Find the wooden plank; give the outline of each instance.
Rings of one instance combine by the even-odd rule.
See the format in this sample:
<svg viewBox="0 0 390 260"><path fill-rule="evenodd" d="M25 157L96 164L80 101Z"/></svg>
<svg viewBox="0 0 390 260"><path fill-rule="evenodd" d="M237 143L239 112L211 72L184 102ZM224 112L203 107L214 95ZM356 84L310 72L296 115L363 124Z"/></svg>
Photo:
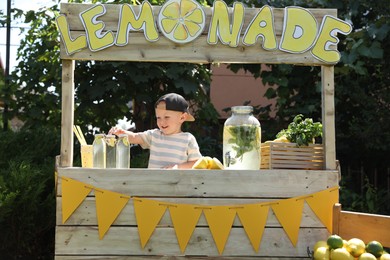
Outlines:
<svg viewBox="0 0 390 260"><path fill-rule="evenodd" d="M88 48L68 56L65 51L63 46L61 46L61 59L88 60L125 61L154 62L176 62L199 63L252 63L277 64L316 65L322 65L322 62L314 58L310 52L306 52L299 54L295 54L284 52L277 50L265 50L260 47L260 43L256 46L245 46L241 43L234 48L220 44L214 45L207 44L206 36L200 36L193 42L183 45L176 44L165 38L161 38L158 42L152 43L145 40L143 35L135 34L131 36L129 45L123 46L112 46L106 49L95 52L90 51Z"/></svg>
<svg viewBox="0 0 390 260"><path fill-rule="evenodd" d="M67 255L57 255L54 260L104 260L108 259L109 260L113 259L120 260L143 260L147 259L172 260L181 260L185 259L196 260L202 260L206 259L211 260L237 260L237 257L221 256L208 257L206 256L187 256L183 255L175 256L161 256L163 255L157 256L116 256L108 255L90 256L86 255L81 256ZM242 260L257 260L261 259L274 260L278 260L301 259L308 259L308 256L302 257L280 257L282 258L266 256L265 257L257 256L240 256L239 259Z"/></svg>
<svg viewBox="0 0 390 260"><path fill-rule="evenodd" d="M80 19L79 14L84 11L96 5L92 4L81 4L61 3L60 8L60 13L66 15L67 20L71 31L86 31ZM119 17L119 12L122 5L118 4L103 4L107 12L96 20L104 22L105 26L104 31L109 31L117 32ZM281 36L283 27L283 23L285 16L284 14L285 8L272 8L274 23L275 33L277 36ZM325 15L337 16L337 9L327 9L315 8L317 9L308 8L305 10L308 10L318 22L318 26L321 24L322 20ZM244 34L251 21L257 14L260 10L260 8L245 8L244 15L244 23L240 34ZM207 35L212 13L212 7L206 7L202 7L206 17L205 27L202 33ZM162 6L152 6L155 21L157 21L157 17ZM139 15L140 5L131 5L135 13ZM230 6L228 9L230 14L232 14L232 9ZM137 34L136 30L129 33L132 34Z"/></svg>
<svg viewBox="0 0 390 260"><path fill-rule="evenodd" d="M339 234L340 217L341 209L341 204L339 203L335 203L333 207L333 211L332 228L332 233L335 234Z"/></svg>
<svg viewBox="0 0 390 260"><path fill-rule="evenodd" d="M175 232L173 228L156 228L147 245L142 249L140 245L138 231L136 227L111 227L103 239L99 240L98 235L98 231L96 227L72 227L58 226L56 232L56 255L133 255L137 256L142 255L181 255ZM244 229L240 228L232 228L226 244L223 256L267 256L290 257L307 257L307 247L312 248L318 239L325 239L329 235L326 229L300 229L298 242L295 248L282 228L265 228L258 253L254 251L245 233ZM217 249L210 232L209 228L196 228L185 251L185 255L190 256L190 255L219 256Z"/></svg>
<svg viewBox="0 0 390 260"><path fill-rule="evenodd" d="M324 168L324 149L322 144L310 144L307 146L298 146L294 143L289 143L270 142L266 143L263 143L261 147L261 169L267 168L274 169L303 169L320 170Z"/></svg>
<svg viewBox="0 0 390 260"><path fill-rule="evenodd" d="M170 197L199 197L203 198L212 197L223 197L234 198L238 197L257 198L285 198L298 196L313 193L333 187L338 186L338 171L289 170L264 170L256 171L248 170L244 171L226 170L164 170L142 169L93 169L68 167L70 168L58 168L59 177L64 176L83 182L95 187L109 190L133 196ZM58 185L57 196L61 196L61 185ZM61 177L58 182L61 183Z"/></svg>
<svg viewBox="0 0 390 260"><path fill-rule="evenodd" d="M82 203L63 225L62 222L62 198L58 197L57 200L57 216L56 221L58 226L62 225L67 226L81 225L84 226L97 226L95 199L91 197L86 198ZM265 202L269 202L273 200L249 199L208 199L186 198L156 198L156 200L160 200L166 202L191 204L210 205L235 205L255 203ZM126 225L131 226L137 226L136 222L133 203L133 200L130 200L113 224L113 226L122 226ZM306 203L305 202L302 214L301 227L306 228L324 228L324 226ZM270 209L268 214L266 226L269 227L281 227L279 222L271 209ZM172 226L172 222L170 217L169 210L167 210L160 222L158 226ZM203 227L208 226L203 213L196 226ZM236 227L242 227L240 220L236 217L233 225Z"/></svg>
<svg viewBox="0 0 390 260"><path fill-rule="evenodd" d="M73 115L74 107L74 61L68 60L63 60L62 63L62 115L61 138L61 149L60 166L64 167L68 167L73 165L73 131L74 113Z"/></svg>
<svg viewBox="0 0 390 260"><path fill-rule="evenodd" d="M89 60L126 61L136 61L151 62L155 61L164 62L218 63L269 63L267 64L279 63L309 65L325 65L325 63L314 58L310 51L300 54L296 54L288 53L277 50L272 51L264 50L259 42L254 46L245 46L240 42L238 47L231 47L223 45L220 41L217 45L211 45L207 43L207 38L208 28L212 11L211 7L204 7L206 18L206 28L204 28L202 35L192 42L185 44L177 44L172 42L161 35L158 41L153 43L146 41L143 32L131 31L129 39L129 44L125 46L113 46L97 52L92 52L87 48L68 57L61 42L61 59ZM84 4L69 4L61 3L61 13L65 14L69 23L72 37L76 37L81 34L85 34L85 30L79 18L79 13L94 5ZM106 14L98 18L105 23L105 30L111 30L114 34L117 30L120 5L105 5L107 9ZM275 23L275 33L279 43L282 32L284 17L284 8L273 8ZM335 9L308 9L320 24L324 15L334 15L338 13ZM258 12L260 8L246 8L244 22L241 34L244 34L248 25ZM153 6L154 14L157 17L160 6ZM134 9L138 14L139 6L135 6Z"/></svg>
<svg viewBox="0 0 390 260"><path fill-rule="evenodd" d="M333 226L333 233L340 235L344 239L358 238L362 240L366 243L374 240L379 241L382 245L386 247L390 247L390 238L389 234L390 226L390 216L381 215L356 212L348 211L342 211L340 206L335 205L333 213L334 215Z"/></svg>
<svg viewBox="0 0 390 260"><path fill-rule="evenodd" d="M323 135L323 141L325 149L325 169L331 170L335 170L337 167L336 163L335 130L335 117L334 94L334 67L329 67L323 66L321 67L322 89L322 113Z"/></svg>

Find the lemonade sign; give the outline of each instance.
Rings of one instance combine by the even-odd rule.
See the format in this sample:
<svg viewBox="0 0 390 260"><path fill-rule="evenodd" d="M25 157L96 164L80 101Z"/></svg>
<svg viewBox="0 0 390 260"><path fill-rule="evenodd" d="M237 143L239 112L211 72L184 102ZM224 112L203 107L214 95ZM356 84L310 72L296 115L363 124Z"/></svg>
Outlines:
<svg viewBox="0 0 390 260"><path fill-rule="evenodd" d="M195 0L168 0L159 10L158 15L154 15L154 8L148 1L144 1L141 5L137 14L132 6L127 4L120 5L117 28L116 32L109 30L105 30L106 24L99 18L106 13L106 6L99 4L79 13L79 17L86 32L72 39L66 15L62 14L55 19L62 38L67 55L71 55L87 47L93 52L101 51L112 46L128 46L131 31L141 31L148 42L155 42L159 40L160 34L176 44L187 44L193 42L201 35L207 33L207 44L211 45L222 44L233 48L238 47L241 39L241 43L246 46L254 46L260 38L262 49L269 51L277 50L295 54L310 51L314 58L326 63L337 63L340 58L340 54L335 47L339 41L336 34L340 33L345 35L351 32L352 28L350 24L335 17L328 15L324 16L320 25L314 16L309 10L299 7L285 7L284 12L282 33L279 42L275 32L275 18L272 7L265 5L257 11L243 32L246 8L243 3L235 2L232 8L228 7L223 0L215 0L211 9L211 17L208 26L208 32L205 32L207 17L205 11L207 7L202 8Z"/></svg>

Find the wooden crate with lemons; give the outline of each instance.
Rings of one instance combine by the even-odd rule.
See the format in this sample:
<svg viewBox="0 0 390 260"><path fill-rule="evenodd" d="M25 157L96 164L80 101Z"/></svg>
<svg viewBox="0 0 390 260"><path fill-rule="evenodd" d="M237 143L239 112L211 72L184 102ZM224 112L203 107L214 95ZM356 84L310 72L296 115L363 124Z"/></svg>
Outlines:
<svg viewBox="0 0 390 260"><path fill-rule="evenodd" d="M338 202L339 173L335 153L334 104L334 65L341 59L337 49L337 33L348 34L352 29L350 24L337 18L337 9L306 9L297 7L275 8L268 6L257 8L246 7L238 1L231 7L221 0L215 0L212 6L201 6L194 0L168 0L163 6L152 6L147 0L138 5L122 4L61 4L60 14L56 19L61 38L62 80L62 102L61 149L57 165L57 209L55 260L88 259L269 259L311 258L308 252L314 248L316 241L326 240L330 234L337 233L343 237L344 228L351 221L344 221L345 212L333 213L334 204ZM218 160L206 156L191 170L133 169L109 169L73 166L73 135L75 96L75 62L78 60L158 62L224 63L289 64L321 66L322 108L322 149L314 147L314 151L289 155L289 167L277 166L274 160L277 148L284 151L296 149L286 145L281 149L269 144L269 163L260 169L260 161L254 170L226 169L220 170L223 166ZM316 164L297 165L301 157ZM388 242L378 236L377 240L387 246ZM83 154L88 155L92 151L88 150Z"/></svg>
<svg viewBox="0 0 390 260"><path fill-rule="evenodd" d="M319 122L315 122L310 118L304 118L303 115L297 115L288 126L288 128L283 130L278 133L275 140L265 142L261 144L261 169L295 169L318 170L324 169L324 149L322 144L315 143L315 139L322 136L322 124Z"/></svg>

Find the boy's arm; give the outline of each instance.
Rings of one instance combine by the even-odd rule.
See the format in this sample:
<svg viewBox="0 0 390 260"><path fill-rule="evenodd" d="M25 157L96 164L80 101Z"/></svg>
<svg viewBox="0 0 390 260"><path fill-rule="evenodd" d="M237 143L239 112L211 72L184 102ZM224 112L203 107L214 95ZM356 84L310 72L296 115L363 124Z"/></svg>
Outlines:
<svg viewBox="0 0 390 260"><path fill-rule="evenodd" d="M192 169L192 166L195 164L196 160L194 161L188 161L184 163L173 165L169 165L171 166L164 167L164 169Z"/></svg>
<svg viewBox="0 0 390 260"><path fill-rule="evenodd" d="M120 128L116 127L112 127L114 128L111 128L108 134L113 134L118 136L122 134L126 134L128 138L129 143L136 144L140 144L140 145L144 144L144 141L138 133L135 133L131 131L124 130Z"/></svg>

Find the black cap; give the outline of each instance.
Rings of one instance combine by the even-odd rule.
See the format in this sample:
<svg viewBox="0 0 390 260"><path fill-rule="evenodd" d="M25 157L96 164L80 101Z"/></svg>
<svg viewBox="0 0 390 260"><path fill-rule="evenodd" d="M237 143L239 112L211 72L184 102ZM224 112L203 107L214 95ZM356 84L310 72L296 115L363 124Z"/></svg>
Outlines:
<svg viewBox="0 0 390 260"><path fill-rule="evenodd" d="M166 105L164 110L169 110L181 112L184 112L188 114L186 121L195 121L195 118L190 114L189 109L189 105L187 101L180 95L175 93L169 93L159 98L155 104L155 108L157 108L157 105L162 101L164 101Z"/></svg>

